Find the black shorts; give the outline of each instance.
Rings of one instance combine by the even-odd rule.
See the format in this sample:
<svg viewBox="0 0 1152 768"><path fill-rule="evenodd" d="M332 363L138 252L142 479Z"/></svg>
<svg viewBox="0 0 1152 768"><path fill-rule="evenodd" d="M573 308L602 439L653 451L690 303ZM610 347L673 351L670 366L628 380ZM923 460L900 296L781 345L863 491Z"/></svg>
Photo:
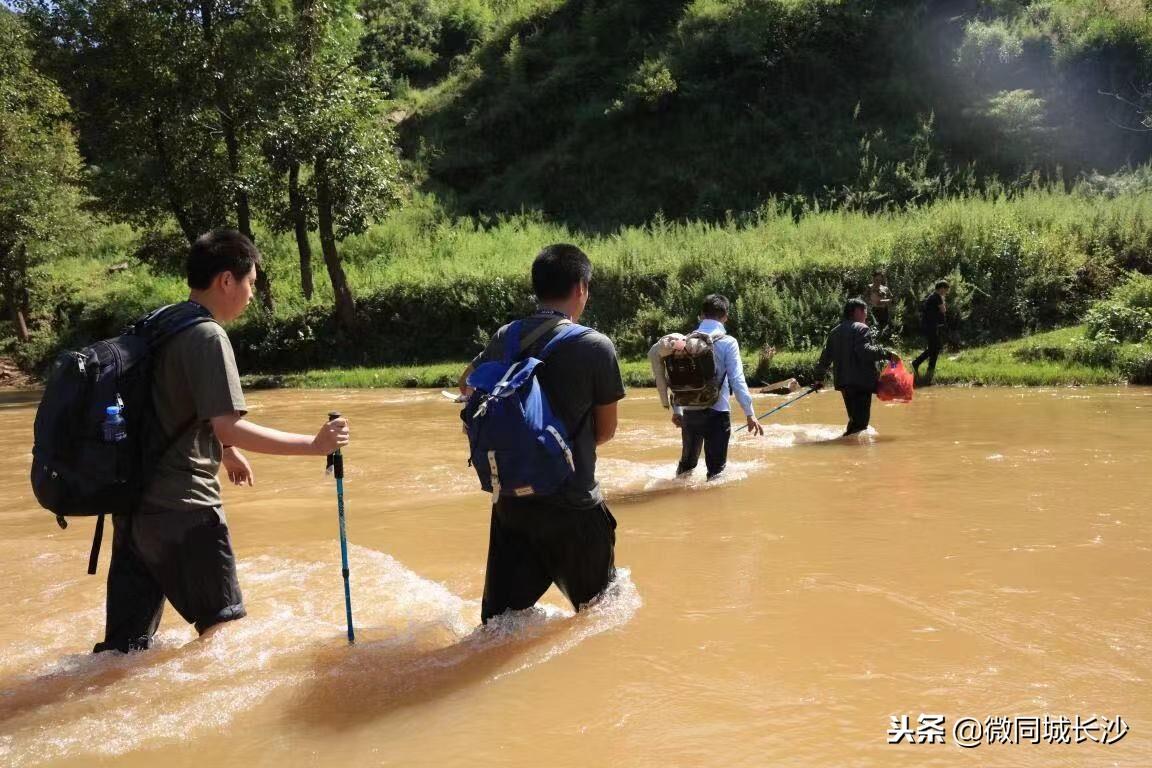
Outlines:
<svg viewBox="0 0 1152 768"><path fill-rule="evenodd" d="M158 627L166 598L187 623L194 624L199 634L221 622L242 618L246 614L236 573L235 561L225 515L220 507L194 510L162 510L147 506L136 514L114 518L115 531L108 580L105 639L94 650L130 650L148 647Z"/></svg>
<svg viewBox="0 0 1152 768"><path fill-rule="evenodd" d="M577 610L601 594L615 577L614 554L616 521L604 503L584 509L560 505L548 497L530 498L502 498L493 507L481 618L484 622L509 610L522 610L532 607L554 582Z"/></svg>

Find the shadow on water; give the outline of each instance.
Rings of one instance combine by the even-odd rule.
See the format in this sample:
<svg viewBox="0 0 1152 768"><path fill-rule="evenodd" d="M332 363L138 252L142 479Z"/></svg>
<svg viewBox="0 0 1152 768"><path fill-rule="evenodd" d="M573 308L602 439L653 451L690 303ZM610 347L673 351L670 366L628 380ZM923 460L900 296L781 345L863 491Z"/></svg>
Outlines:
<svg viewBox="0 0 1152 768"><path fill-rule="evenodd" d="M642 604L628 568L621 567L602 597L575 614L548 605L502 615L464 634L457 625L437 620L367 631L355 647L331 644L311 650L303 663L307 677L294 689L295 697L286 717L306 727L325 730L345 730L377 720L399 711L455 695L535 667L570 651L585 640L628 623Z"/></svg>
<svg viewBox="0 0 1152 768"><path fill-rule="evenodd" d="M76 698L90 697L127 679L163 664L180 653L181 648L157 648L146 652L123 654L115 652L67 656L58 663L65 668L34 677L22 677L0 683L0 724L36 710Z"/></svg>
<svg viewBox="0 0 1152 768"><path fill-rule="evenodd" d="M308 727L333 730L350 729L386 716L396 711L433 701L486 682L530 664L533 650L542 650L571 633L578 633L583 614L564 620L547 619L542 611L536 610L506 616L447 645L437 645L445 640L441 628L430 627L400 636L362 642L353 647L327 646L315 651L307 665L312 675L301 687L288 717Z"/></svg>

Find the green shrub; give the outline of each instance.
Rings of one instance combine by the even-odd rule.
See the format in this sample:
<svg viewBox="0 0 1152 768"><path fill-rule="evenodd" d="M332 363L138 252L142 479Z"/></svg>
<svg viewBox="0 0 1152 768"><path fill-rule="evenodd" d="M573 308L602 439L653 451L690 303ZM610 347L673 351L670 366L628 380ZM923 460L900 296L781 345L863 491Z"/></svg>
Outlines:
<svg viewBox="0 0 1152 768"><path fill-rule="evenodd" d="M1087 326L1086 335L1088 339L1113 342L1143 342L1152 330L1152 311L1129 307L1114 301L1098 303L1087 314L1085 320Z"/></svg>
<svg viewBox="0 0 1152 768"><path fill-rule="evenodd" d="M1141 351L1124 365L1124 374L1129 383L1143 385L1152 385L1152 347L1146 345Z"/></svg>
<svg viewBox="0 0 1152 768"><path fill-rule="evenodd" d="M1070 346L1069 357L1072 362L1092 367L1107 368L1114 368L1119 360L1122 352L1121 344L1113 338L1105 337L1096 337L1098 338L1077 340Z"/></svg>

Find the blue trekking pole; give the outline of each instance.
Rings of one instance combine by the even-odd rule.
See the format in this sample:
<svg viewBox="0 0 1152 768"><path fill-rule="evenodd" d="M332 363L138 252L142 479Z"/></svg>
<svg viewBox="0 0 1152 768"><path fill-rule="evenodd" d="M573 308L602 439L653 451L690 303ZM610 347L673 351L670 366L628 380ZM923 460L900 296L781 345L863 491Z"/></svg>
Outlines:
<svg viewBox="0 0 1152 768"><path fill-rule="evenodd" d="M353 644L355 640L350 593L348 550L345 523L345 512L343 486L344 468L341 450L337 448L334 452L328 455L326 471L330 472L334 475L336 484L338 506L339 534L341 552L348 640L349 644ZM338 412L329 412L329 421L335 420L342 415Z"/></svg>
<svg viewBox="0 0 1152 768"><path fill-rule="evenodd" d="M761 421L780 410L789 406L809 395L814 393L819 390L811 388L802 394L770 410L757 419ZM735 430L738 432L747 428L747 424Z"/></svg>

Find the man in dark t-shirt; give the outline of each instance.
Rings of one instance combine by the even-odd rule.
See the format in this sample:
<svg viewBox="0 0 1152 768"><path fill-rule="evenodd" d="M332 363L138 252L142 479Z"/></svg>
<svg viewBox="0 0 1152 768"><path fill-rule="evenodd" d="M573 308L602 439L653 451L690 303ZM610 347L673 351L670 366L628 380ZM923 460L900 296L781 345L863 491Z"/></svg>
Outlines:
<svg viewBox="0 0 1152 768"><path fill-rule="evenodd" d="M937 360L943 346L942 331L946 315L946 304L945 299L950 289L948 281L940 280L936 284L933 292L926 297L923 303L921 315L921 328L926 340L926 349L913 362L913 367L916 378L920 379L919 366L927 360L928 364L927 376L924 383L930 384L934 376Z"/></svg>
<svg viewBox="0 0 1152 768"><path fill-rule="evenodd" d="M489 548L481 615L482 622L508 611L532 607L554 582L578 610L603 592L614 576L615 520L605 503L595 471L597 447L614 437L617 420L617 403L625 394L614 346L608 338L594 330L558 345L539 370L538 379L553 409L566 426L572 446L574 474L559 492L548 496L496 497L492 509ZM560 244L546 247L533 262L532 279L540 310L523 320L522 338L529 338L544 325L548 326L523 352L537 354L563 324L578 321L588 300L592 266L586 255L576 246ZM482 363L502 360L508 325L498 330L460 378L461 392L468 393L467 378Z"/></svg>
<svg viewBox="0 0 1152 768"><path fill-rule="evenodd" d="M93 651L140 651L151 647L166 601L204 638L246 615L237 574L228 521L224 511L218 474L223 467L231 483L253 485L253 471L242 449L265 454L323 456L349 443L350 435L346 419L328 421L315 436L278 431L249 421L233 350L223 325L239 318L251 300L261 255L251 241L237 230L217 229L200 236L191 246L187 261L188 299L212 319L181 332L161 347L154 359L152 395L158 434L145 436L159 453L140 504L132 514L113 516L114 534L107 584L105 636Z"/></svg>

